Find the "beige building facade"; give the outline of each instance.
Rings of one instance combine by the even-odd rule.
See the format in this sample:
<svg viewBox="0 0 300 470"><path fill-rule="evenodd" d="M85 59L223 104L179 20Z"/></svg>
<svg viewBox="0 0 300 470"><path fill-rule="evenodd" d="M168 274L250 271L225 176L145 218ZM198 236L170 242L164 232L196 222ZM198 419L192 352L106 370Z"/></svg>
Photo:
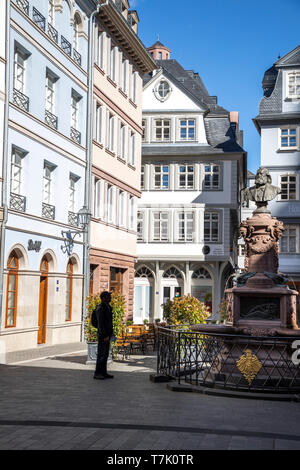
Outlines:
<svg viewBox="0 0 300 470"><path fill-rule="evenodd" d="M92 215L90 233L90 293L98 293L103 290L118 291L125 295L127 307L127 317L131 318L133 314L134 274L134 265L136 261L136 246L137 242L136 225L137 203L141 195L140 182L142 127L142 75L155 69L156 65L138 38L137 34L138 16L136 11L129 11L130 6L128 0L120 0L103 5L96 19L94 35L94 94L92 168Z"/></svg>

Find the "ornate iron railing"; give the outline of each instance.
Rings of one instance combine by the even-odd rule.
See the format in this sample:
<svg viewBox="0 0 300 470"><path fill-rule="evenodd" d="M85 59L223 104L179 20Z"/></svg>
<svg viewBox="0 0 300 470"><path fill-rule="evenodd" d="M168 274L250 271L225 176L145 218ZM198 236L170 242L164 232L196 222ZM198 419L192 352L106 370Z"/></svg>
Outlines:
<svg viewBox="0 0 300 470"><path fill-rule="evenodd" d="M70 135L71 139L75 141L76 143L80 144L81 142L81 133L77 130L75 128L71 127L70 130Z"/></svg>
<svg viewBox="0 0 300 470"><path fill-rule="evenodd" d="M58 43L58 32L49 22L48 25L48 33L49 37L57 43Z"/></svg>
<svg viewBox="0 0 300 470"><path fill-rule="evenodd" d="M157 374L163 375L180 383L184 382L194 386L199 386L251 392L284 393L291 393L300 392L300 367L295 360L293 354L293 343L298 337L260 337L241 335L233 335L187 331L173 327L158 327L158 341Z"/></svg>
<svg viewBox="0 0 300 470"><path fill-rule="evenodd" d="M76 63L80 66L81 66L81 54L75 49L73 49L73 57Z"/></svg>
<svg viewBox="0 0 300 470"><path fill-rule="evenodd" d="M73 226L78 226L78 214L70 211L68 213L68 223Z"/></svg>
<svg viewBox="0 0 300 470"><path fill-rule="evenodd" d="M18 90L14 88L13 91L13 103L20 108L26 111L29 111L29 97L28 97Z"/></svg>
<svg viewBox="0 0 300 470"><path fill-rule="evenodd" d="M10 196L10 208L21 212L25 212L26 210L26 197L13 193L11 193Z"/></svg>
<svg viewBox="0 0 300 470"><path fill-rule="evenodd" d="M29 2L26 0L16 0L16 2L17 6L23 10L25 14L29 15Z"/></svg>
<svg viewBox="0 0 300 470"><path fill-rule="evenodd" d="M55 129L57 129L58 125L58 120L57 116L56 116L50 112L46 110L45 111L45 120L46 124Z"/></svg>
<svg viewBox="0 0 300 470"><path fill-rule="evenodd" d="M46 27L46 20L44 16L34 7L33 6L32 14L33 20L37 25L38 27L44 31L45 31Z"/></svg>
<svg viewBox="0 0 300 470"><path fill-rule="evenodd" d="M55 220L55 206L49 205L51 204L42 203L42 217L49 219Z"/></svg>
<svg viewBox="0 0 300 470"><path fill-rule="evenodd" d="M72 47L70 42L63 36L61 36L61 46L65 53L66 53L70 56L72 56Z"/></svg>

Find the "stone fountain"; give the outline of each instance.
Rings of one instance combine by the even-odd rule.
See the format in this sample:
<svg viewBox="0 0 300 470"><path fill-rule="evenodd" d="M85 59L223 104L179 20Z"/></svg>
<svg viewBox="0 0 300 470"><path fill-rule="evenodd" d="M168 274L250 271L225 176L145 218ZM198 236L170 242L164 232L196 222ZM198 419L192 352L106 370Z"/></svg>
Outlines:
<svg viewBox="0 0 300 470"><path fill-rule="evenodd" d="M284 230L283 223L272 217L267 204L280 193L280 189L273 185L268 169L261 167L257 172L255 179L255 186L242 190L242 203L252 201L256 202L256 208L251 217L240 224L240 232L245 242L245 272L237 277L233 287L225 291L227 302L227 318L224 325L193 325L191 330L211 334L224 335L223 343L226 347L221 351L218 357L218 370L213 380L227 382L230 374L230 381L237 381L240 371L246 377L250 385L255 378L256 382L260 381L276 379L273 365L276 364L276 374L280 376L280 380L283 384L286 368L290 360L292 352L291 346L293 339L300 336L300 330L297 324L296 315L296 306L298 293L287 286L288 279L278 272L279 241ZM259 337L259 348L256 344L256 356L251 353L251 339L246 339L253 336L253 345ZM293 379L293 384L300 384L300 370ZM233 347L226 334L236 338ZM275 338L283 338L284 345L280 347L280 342ZM285 337L289 343L289 336L291 344L287 345ZM230 348L230 357L227 355ZM246 349L242 344L247 344Z"/></svg>

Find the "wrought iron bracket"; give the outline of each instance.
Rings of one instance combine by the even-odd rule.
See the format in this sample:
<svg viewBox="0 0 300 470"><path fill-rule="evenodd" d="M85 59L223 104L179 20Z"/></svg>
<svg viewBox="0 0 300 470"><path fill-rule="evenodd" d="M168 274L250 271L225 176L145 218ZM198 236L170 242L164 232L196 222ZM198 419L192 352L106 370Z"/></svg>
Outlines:
<svg viewBox="0 0 300 470"><path fill-rule="evenodd" d="M74 240L76 236L77 235L81 236L81 233L78 231L74 231L68 230L70 231L61 231L64 241L64 245L61 245L61 250L62 248L63 253L67 253L69 257L72 254L74 245Z"/></svg>

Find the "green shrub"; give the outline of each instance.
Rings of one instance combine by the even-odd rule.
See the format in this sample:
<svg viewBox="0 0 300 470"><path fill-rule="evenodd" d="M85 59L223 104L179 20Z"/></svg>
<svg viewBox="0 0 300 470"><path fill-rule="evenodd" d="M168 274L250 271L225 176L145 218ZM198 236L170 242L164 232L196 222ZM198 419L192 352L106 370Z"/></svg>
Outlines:
<svg viewBox="0 0 300 470"><path fill-rule="evenodd" d="M219 304L218 313L220 317L220 322L224 322L227 318L227 308L228 304L227 300L223 298Z"/></svg>
<svg viewBox="0 0 300 470"><path fill-rule="evenodd" d="M189 294L184 296L176 298L172 301L167 301L164 305L163 309L164 315L165 320L170 324L190 324L188 325L196 324L205 323L206 319L211 315L209 308L202 302Z"/></svg>

